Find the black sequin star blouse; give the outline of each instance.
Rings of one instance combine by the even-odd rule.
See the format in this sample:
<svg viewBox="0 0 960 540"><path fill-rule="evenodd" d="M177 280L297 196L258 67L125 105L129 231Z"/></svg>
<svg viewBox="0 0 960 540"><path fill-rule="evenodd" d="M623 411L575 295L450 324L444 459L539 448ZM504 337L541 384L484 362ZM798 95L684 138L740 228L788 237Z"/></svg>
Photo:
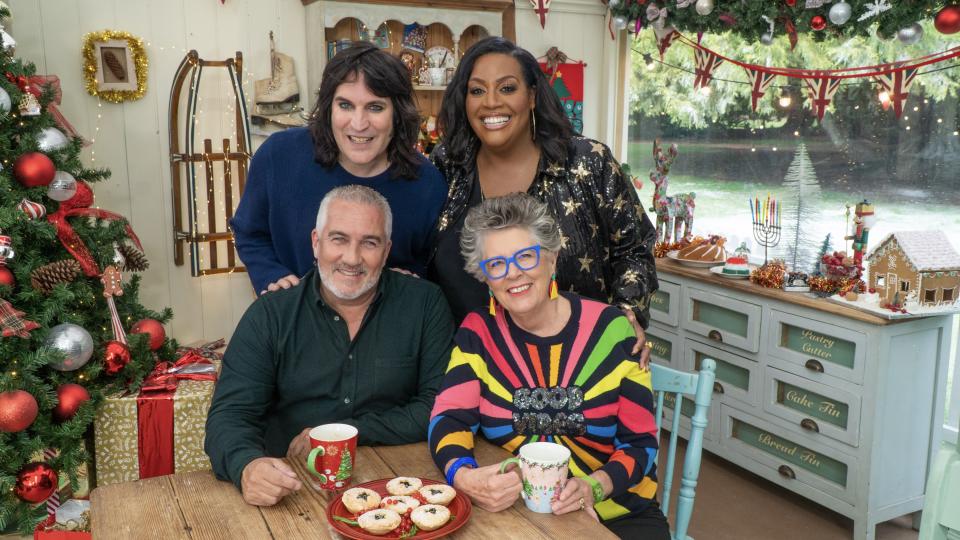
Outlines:
<svg viewBox="0 0 960 540"><path fill-rule="evenodd" d="M615 305L631 308L645 329L649 321L649 296L658 288L653 254L655 231L628 179L606 145L584 137L574 136L569 144L565 163L549 162L541 157L536 177L527 192L546 202L560 226L562 245L558 258L557 279L560 288ZM436 244L430 266L431 277L439 284L450 302L456 322L460 323L470 310L485 306L488 300L486 289L463 269L464 262L459 253L459 237L466 211L478 203L475 159L467 165L458 164L447 155L446 146L439 144L430 157L446 178L449 186L448 197L437 224Z"/></svg>

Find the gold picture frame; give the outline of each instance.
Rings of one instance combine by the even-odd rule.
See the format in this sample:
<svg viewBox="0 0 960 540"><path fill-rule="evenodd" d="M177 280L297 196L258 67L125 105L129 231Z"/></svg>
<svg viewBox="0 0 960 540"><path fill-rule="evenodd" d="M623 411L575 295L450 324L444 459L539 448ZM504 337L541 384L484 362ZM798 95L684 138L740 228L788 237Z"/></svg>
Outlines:
<svg viewBox="0 0 960 540"><path fill-rule="evenodd" d="M84 38L83 50L84 64L84 74L88 93L116 103L139 100L146 93L147 83L148 60L142 41L138 38L126 32L109 30L88 33Z"/></svg>

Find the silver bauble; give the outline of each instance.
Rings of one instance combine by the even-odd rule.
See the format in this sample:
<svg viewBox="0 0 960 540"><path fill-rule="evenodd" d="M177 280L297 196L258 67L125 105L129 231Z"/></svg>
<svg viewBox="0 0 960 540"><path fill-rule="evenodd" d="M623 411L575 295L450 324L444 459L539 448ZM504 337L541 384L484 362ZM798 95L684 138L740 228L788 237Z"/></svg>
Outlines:
<svg viewBox="0 0 960 540"><path fill-rule="evenodd" d="M849 3L842 1L830 7L829 14L829 20L836 25L843 25L852 17L852 9Z"/></svg>
<svg viewBox="0 0 960 540"><path fill-rule="evenodd" d="M0 86L0 113L6 113L10 111L12 102L10 97L8 93Z"/></svg>
<svg viewBox="0 0 960 540"><path fill-rule="evenodd" d="M69 323L63 323L52 328L45 341L45 345L60 351L65 355L64 359L50 364L51 367L59 371L74 371L84 366L92 356L93 350L93 340L88 331L77 325Z"/></svg>
<svg viewBox="0 0 960 540"><path fill-rule="evenodd" d="M914 23L914 24L899 30L897 34L899 41L906 45L911 45L916 43L923 37L923 27L918 23Z"/></svg>
<svg viewBox="0 0 960 540"><path fill-rule="evenodd" d="M609 0L608 3L608 7L612 9L613 8L614 8L620 4L620 0Z"/></svg>
<svg viewBox="0 0 960 540"><path fill-rule="evenodd" d="M45 153L57 150L66 146L69 144L69 140L66 135L56 128L52 127L49 127L42 130L38 138L38 142L39 150Z"/></svg>
<svg viewBox="0 0 960 540"><path fill-rule="evenodd" d="M768 46L772 44L774 39L773 35L769 33L764 33L760 38L760 42L764 45Z"/></svg>
<svg viewBox="0 0 960 540"><path fill-rule="evenodd" d="M698 14L703 16L708 15L714 10L715 5L713 0L697 0L695 5L695 9Z"/></svg>
<svg viewBox="0 0 960 540"><path fill-rule="evenodd" d="M612 18L612 22L613 28L618 31L626 28L628 23L627 19L624 17L619 15Z"/></svg>
<svg viewBox="0 0 960 540"><path fill-rule="evenodd" d="M77 188L77 183L75 178L68 172L58 170L55 174L54 178L48 186L47 196L56 201L61 202L69 200L76 194Z"/></svg>

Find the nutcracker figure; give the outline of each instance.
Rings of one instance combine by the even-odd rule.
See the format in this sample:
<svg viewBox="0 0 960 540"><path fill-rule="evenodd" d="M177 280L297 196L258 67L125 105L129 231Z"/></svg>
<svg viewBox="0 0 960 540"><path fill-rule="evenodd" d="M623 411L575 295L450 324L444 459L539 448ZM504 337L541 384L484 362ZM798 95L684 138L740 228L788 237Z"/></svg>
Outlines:
<svg viewBox="0 0 960 540"><path fill-rule="evenodd" d="M844 238L848 240L852 240L852 247L855 266L859 268L862 273L862 260L867 247L869 232L876 223L876 217L874 212L874 208L866 199L856 205L855 209L854 228L853 234Z"/></svg>

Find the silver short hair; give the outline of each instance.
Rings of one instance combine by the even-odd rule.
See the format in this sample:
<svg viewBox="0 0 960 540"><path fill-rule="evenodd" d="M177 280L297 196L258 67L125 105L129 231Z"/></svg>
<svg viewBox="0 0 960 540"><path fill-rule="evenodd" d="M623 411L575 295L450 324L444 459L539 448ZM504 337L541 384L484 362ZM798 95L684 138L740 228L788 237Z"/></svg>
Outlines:
<svg viewBox="0 0 960 540"><path fill-rule="evenodd" d="M316 219L316 229L319 233L326 225L329 207L334 200L345 201L369 205L379 210L384 218L385 240L390 240L392 232L392 213L388 202L380 193L368 187L357 184L352 184L335 188L328 192L321 202L318 211Z"/></svg>
<svg viewBox="0 0 960 540"><path fill-rule="evenodd" d="M527 230L542 249L555 254L559 252L561 245L561 236L557 223L546 204L525 193L515 193L499 197L486 199L469 211L466 217L460 238L461 253L465 261L464 269L478 280L483 282L485 277L479 265L483 257L483 240L488 231L516 228Z"/></svg>

